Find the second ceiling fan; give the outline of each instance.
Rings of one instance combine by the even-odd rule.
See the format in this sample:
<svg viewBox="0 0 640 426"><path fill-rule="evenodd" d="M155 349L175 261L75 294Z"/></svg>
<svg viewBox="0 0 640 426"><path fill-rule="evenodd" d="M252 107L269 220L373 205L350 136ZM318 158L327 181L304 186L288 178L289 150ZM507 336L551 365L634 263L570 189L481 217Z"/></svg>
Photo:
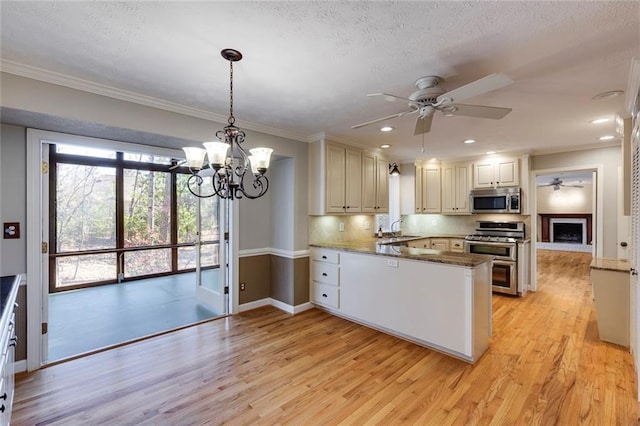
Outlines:
<svg viewBox="0 0 640 426"><path fill-rule="evenodd" d="M424 134L430 131L433 115L437 109L447 115L458 115L482 118L499 119L511 112L511 108L505 108L476 105L458 104L462 100L504 87L514 82L506 74L495 73L447 92L437 85L444 79L437 76L427 76L419 78L415 83L418 89L406 98L384 93L378 93L368 94L369 98L381 96L386 101L406 104L409 108L408 110L352 126L354 129L387 120L413 114L418 114L414 135Z"/></svg>

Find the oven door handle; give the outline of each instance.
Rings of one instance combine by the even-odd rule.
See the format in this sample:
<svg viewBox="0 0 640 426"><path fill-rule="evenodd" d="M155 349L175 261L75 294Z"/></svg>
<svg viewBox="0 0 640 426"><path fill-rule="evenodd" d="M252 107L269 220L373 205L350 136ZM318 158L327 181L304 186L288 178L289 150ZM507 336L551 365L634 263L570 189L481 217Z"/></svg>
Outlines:
<svg viewBox="0 0 640 426"><path fill-rule="evenodd" d="M500 260L495 260L494 258L493 263L494 265L507 266L515 266L516 264L516 262L514 261Z"/></svg>

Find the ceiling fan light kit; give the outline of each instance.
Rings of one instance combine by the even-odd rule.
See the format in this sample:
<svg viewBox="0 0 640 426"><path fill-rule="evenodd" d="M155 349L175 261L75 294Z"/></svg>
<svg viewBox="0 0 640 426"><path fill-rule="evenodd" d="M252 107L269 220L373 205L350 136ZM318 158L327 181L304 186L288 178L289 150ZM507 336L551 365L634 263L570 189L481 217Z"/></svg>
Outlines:
<svg viewBox="0 0 640 426"><path fill-rule="evenodd" d="M513 84L513 80L504 74L495 73L447 92L439 84L444 80L438 76L426 76L418 78L414 83L417 89L406 98L385 93L376 93L368 94L369 97L381 97L386 101L396 103L403 103L408 106L409 110L352 126L355 129L379 122L401 117L412 114L417 114L414 135L429 133L435 110L439 111L446 116L460 115L479 118L500 119L507 115L512 109L477 105L465 105L457 102Z"/></svg>

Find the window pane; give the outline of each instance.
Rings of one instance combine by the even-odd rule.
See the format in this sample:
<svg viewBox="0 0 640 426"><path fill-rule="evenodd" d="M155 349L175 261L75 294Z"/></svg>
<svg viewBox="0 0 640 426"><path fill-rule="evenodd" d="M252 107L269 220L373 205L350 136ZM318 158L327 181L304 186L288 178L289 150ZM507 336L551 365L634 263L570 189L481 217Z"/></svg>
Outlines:
<svg viewBox="0 0 640 426"><path fill-rule="evenodd" d="M57 252L62 252L108 248L115 248L116 241L115 214L115 168L64 164L58 164L56 179L56 202Z"/></svg>
<svg viewBox="0 0 640 426"><path fill-rule="evenodd" d="M170 243L170 207L171 199L170 174L165 172L155 172L142 170L124 169L124 247L145 246Z"/></svg>
<svg viewBox="0 0 640 426"><path fill-rule="evenodd" d="M201 267L215 266L219 266L219 244L202 244L201 249Z"/></svg>
<svg viewBox="0 0 640 426"><path fill-rule="evenodd" d="M196 242L197 238L197 204L198 198L189 192L187 188L186 183L190 175L177 173L177 209L178 243Z"/></svg>
<svg viewBox="0 0 640 426"><path fill-rule="evenodd" d="M201 204L201 235L202 241L219 241L220 237L218 215L218 208L220 200L217 196L202 199ZM210 182L210 177L208 181Z"/></svg>
<svg viewBox="0 0 640 426"><path fill-rule="evenodd" d="M169 165L171 164L172 158L164 156L159 156L151 154L129 153L124 153L124 160L129 161L133 161L147 163Z"/></svg>
<svg viewBox="0 0 640 426"><path fill-rule="evenodd" d="M75 155L95 157L100 158L116 159L116 151L94 148L76 146L66 145L56 145L56 153Z"/></svg>
<svg viewBox="0 0 640 426"><path fill-rule="evenodd" d="M196 249L194 245L189 247L178 247L178 270L194 269L196 266Z"/></svg>
<svg viewBox="0 0 640 426"><path fill-rule="evenodd" d="M100 281L116 280L117 276L117 270L116 263L117 257L115 253L74 256L56 257L56 288Z"/></svg>
<svg viewBox="0 0 640 426"><path fill-rule="evenodd" d="M153 249L151 250L143 250L130 252L126 252L124 255L125 277L128 278L143 275L162 273L171 271L171 249Z"/></svg>

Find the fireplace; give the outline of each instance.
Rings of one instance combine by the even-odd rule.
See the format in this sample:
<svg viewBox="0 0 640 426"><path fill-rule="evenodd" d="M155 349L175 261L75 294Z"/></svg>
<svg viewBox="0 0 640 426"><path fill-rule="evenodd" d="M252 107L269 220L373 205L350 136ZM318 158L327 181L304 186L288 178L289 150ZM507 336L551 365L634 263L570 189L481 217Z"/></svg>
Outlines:
<svg viewBox="0 0 640 426"><path fill-rule="evenodd" d="M564 220L569 221L564 224L580 224L581 228L579 241L562 241L580 244L585 244L590 245L592 241L592 215L590 214L569 213L563 214L559 213L547 214L539 214L541 221L541 242L552 242L553 227L552 223L560 223ZM575 236L569 237L569 234L574 234L577 232L566 231L560 231L568 235L559 238L571 238L575 239ZM559 242L556 238L555 242ZM573 227L575 230L575 225Z"/></svg>
<svg viewBox="0 0 640 426"><path fill-rule="evenodd" d="M587 223L586 219L574 218L550 218L551 234L550 238L551 242L578 244L587 244L587 234L586 229Z"/></svg>

